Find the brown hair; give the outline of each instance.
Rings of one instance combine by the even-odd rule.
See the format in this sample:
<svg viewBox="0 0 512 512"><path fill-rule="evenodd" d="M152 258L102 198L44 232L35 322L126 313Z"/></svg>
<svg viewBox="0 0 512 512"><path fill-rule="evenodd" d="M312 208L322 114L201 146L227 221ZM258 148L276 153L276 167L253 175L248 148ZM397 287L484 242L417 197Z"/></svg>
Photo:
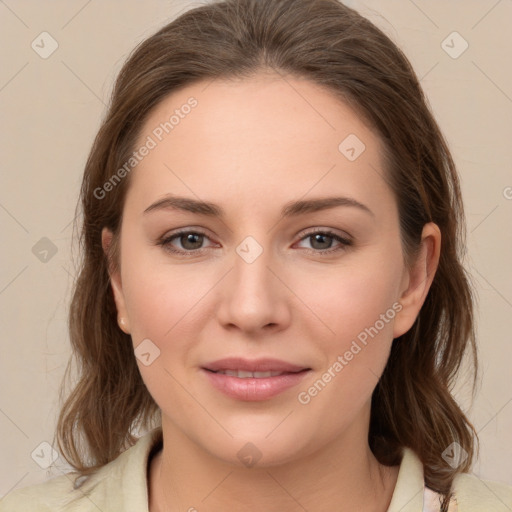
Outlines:
<svg viewBox="0 0 512 512"><path fill-rule="evenodd" d="M79 372L77 383L61 409L56 433L61 453L83 475L91 474L135 442L134 429L158 424L159 409L142 381L133 352L131 338L119 329L108 269L118 268L118 239L125 195L130 182L130 174L99 200L96 193L131 156L141 128L150 111L171 92L200 80L247 78L262 70L309 79L336 94L377 130L385 148L386 176L398 202L404 260L408 266L414 261L424 224L432 220L440 227L442 238L440 262L427 298L411 330L394 340L388 363L373 394L369 438L370 447L381 464L399 464L402 446L410 447L422 460L427 487L448 495L455 474L470 470L478 436L450 392L468 347L472 362L474 395L477 370L477 358L473 317L473 291L462 263L465 249L465 222L457 172L445 140L434 119L414 71L401 50L373 23L336 0L230 0L214 2L189 10L140 44L126 61L116 81L110 105L86 163L81 190L83 221L80 239L82 258L70 310L69 323L71 341ZM452 442L458 442L469 456L458 468L452 468L441 455ZM108 227L115 233L108 261L101 246L101 228Z"/></svg>

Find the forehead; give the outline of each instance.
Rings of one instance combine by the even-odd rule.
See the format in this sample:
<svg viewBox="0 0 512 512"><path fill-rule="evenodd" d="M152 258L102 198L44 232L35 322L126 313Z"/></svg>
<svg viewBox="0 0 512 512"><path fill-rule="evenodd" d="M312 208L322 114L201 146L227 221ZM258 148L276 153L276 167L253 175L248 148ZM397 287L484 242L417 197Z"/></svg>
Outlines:
<svg viewBox="0 0 512 512"><path fill-rule="evenodd" d="M222 202L220 191L244 196L245 201L260 200L271 191L276 201L281 190L284 199L297 198L311 191L316 193L329 192L334 188L342 188L345 193L364 194L367 201L387 191L383 180L382 151L380 138L350 107L325 88L308 80L269 73L261 73L249 79L202 81L173 92L156 106L145 121L138 140L137 148L149 143L152 147L132 172L131 186L138 197L150 200L169 192L198 196Z"/></svg>

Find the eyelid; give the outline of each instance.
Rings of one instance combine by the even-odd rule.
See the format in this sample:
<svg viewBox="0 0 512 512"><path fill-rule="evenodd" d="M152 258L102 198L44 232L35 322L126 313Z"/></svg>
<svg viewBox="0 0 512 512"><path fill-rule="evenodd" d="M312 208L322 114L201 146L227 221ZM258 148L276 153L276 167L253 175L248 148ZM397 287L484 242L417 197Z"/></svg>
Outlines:
<svg viewBox="0 0 512 512"><path fill-rule="evenodd" d="M306 236L311 235L317 233L324 233L329 234L336 235L347 240L348 241L352 241L352 236L347 233L347 232L325 226L326 227L318 226L312 226L314 227L305 228L299 232L296 236L301 239Z"/></svg>

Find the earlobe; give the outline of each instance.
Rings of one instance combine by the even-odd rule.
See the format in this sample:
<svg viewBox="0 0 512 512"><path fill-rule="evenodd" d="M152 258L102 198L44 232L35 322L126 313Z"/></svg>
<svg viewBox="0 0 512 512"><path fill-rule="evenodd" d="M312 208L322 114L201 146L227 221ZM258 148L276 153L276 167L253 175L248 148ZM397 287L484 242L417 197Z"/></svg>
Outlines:
<svg viewBox="0 0 512 512"><path fill-rule="evenodd" d="M393 338L401 336L411 328L415 321L427 296L437 270L439 262L441 242L441 233L439 227L433 222L425 224L422 232L421 245L417 258L412 268L404 270L404 278L402 282L402 289L399 301L402 306L401 310L395 318Z"/></svg>
<svg viewBox="0 0 512 512"><path fill-rule="evenodd" d="M117 321L121 330L127 334L130 334L130 324L125 302L122 286L120 273L119 269L114 270L110 264L110 256L112 248L113 234L110 229L104 227L101 235L102 239L102 247L109 266L109 274L115 302L118 314Z"/></svg>
<svg viewBox="0 0 512 512"><path fill-rule="evenodd" d="M118 324L121 330L127 334L130 334L128 325L127 321L124 317L118 316Z"/></svg>

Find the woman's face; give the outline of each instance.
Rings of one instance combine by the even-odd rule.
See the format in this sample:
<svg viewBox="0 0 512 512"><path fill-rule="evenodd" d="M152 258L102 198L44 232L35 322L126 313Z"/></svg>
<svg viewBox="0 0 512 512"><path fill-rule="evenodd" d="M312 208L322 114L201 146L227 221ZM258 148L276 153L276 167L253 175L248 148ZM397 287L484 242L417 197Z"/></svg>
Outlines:
<svg viewBox="0 0 512 512"><path fill-rule="evenodd" d="M404 267L396 200L385 181L380 140L348 106L310 81L261 73L252 79L238 82L201 82L174 93L161 102L147 119L137 145L140 161L132 171L123 214L120 248L120 272L112 276L118 311L132 337L142 378L162 412L164 430L182 437L219 459L240 464L252 457L260 464L276 464L313 453L342 439L366 442L371 395L386 364L392 340L409 329L420 308L430 281L418 278L418 286ZM234 369L285 372L282 376L212 373L211 369ZM181 208L168 201L171 197L188 199ZM213 204L214 208L193 206L199 200ZM246 361L218 362L226 358L239 358ZM280 360L261 366L261 359ZM108 246L108 232L104 231L104 247Z"/></svg>

